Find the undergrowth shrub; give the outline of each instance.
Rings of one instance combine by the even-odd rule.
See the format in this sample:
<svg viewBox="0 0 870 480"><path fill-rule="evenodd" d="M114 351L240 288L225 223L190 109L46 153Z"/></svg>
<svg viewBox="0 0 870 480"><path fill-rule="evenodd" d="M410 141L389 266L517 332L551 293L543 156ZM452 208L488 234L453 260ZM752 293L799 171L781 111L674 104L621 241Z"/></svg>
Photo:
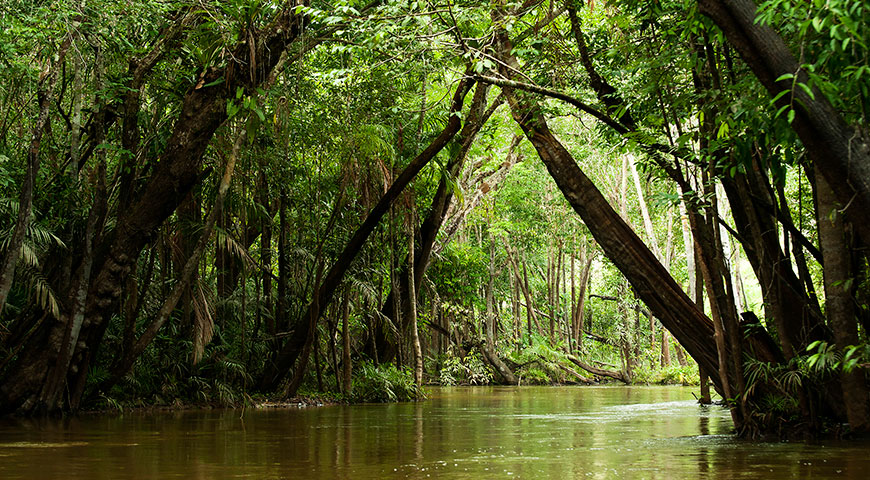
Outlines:
<svg viewBox="0 0 870 480"><path fill-rule="evenodd" d="M653 384L694 386L699 385L699 375L697 365L693 364L682 366L678 364L673 364L663 368L656 366L651 366L644 363L633 368L633 372L632 382L636 384Z"/></svg>
<svg viewBox="0 0 870 480"><path fill-rule="evenodd" d="M439 380L442 385L452 386L453 385L485 385L492 382L494 374L491 368L483 360L480 353L475 350L465 355L464 359L454 354L451 348L439 374Z"/></svg>
<svg viewBox="0 0 870 480"><path fill-rule="evenodd" d="M370 403L379 402L413 401L425 397L425 392L415 384L411 370L407 368L398 369L394 364L375 366L371 363L367 362L355 368L353 382L353 393L351 400L355 402L366 402Z"/></svg>

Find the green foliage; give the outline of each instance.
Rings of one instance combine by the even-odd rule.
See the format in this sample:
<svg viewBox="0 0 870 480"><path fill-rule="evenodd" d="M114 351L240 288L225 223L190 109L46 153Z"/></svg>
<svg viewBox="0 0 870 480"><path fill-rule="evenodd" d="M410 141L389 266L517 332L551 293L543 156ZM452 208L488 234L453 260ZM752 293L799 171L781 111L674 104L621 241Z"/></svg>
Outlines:
<svg viewBox="0 0 870 480"><path fill-rule="evenodd" d="M546 371L540 368L534 367L524 368L524 370L518 374L521 383L535 385L547 385L552 383L552 380Z"/></svg>
<svg viewBox="0 0 870 480"><path fill-rule="evenodd" d="M369 403L382 402L412 401L425 398L425 392L414 383L413 374L408 368L399 369L394 364L375 366L371 363L367 362L356 367L354 371L352 400L356 402L365 402Z"/></svg>
<svg viewBox="0 0 870 480"><path fill-rule="evenodd" d="M492 382L494 374L491 368L483 361L480 353L476 349L462 357L455 355L452 347L448 352L439 372L439 383L442 385L484 385Z"/></svg>
<svg viewBox="0 0 870 480"><path fill-rule="evenodd" d="M509 358L521 367L515 372L521 383L542 384L562 383L565 379L564 373L559 369L559 364L570 365L561 349L561 344L554 346L550 344L547 338L539 335L532 335L531 344L523 347L519 352L510 351Z"/></svg>
<svg viewBox="0 0 870 480"><path fill-rule="evenodd" d="M60 306L54 290L44 275L40 259L50 252L62 252L68 249L65 243L51 230L36 219L32 219L28 225L23 242L19 251L19 261L16 268L16 275L19 280L17 286L22 290L20 297L13 295L11 302L15 311L25 307L33 300L42 309L57 318L60 316ZM5 198L0 200L0 256L5 257L8 253L8 247L13 234L18 213L18 199Z"/></svg>
<svg viewBox="0 0 870 480"><path fill-rule="evenodd" d="M805 358L796 357L787 364L779 364L759 361L754 359L747 360L744 367L744 371L746 379L746 388L747 396L751 396L755 388L760 385L765 386L771 386L777 389L782 396L793 398L798 398L798 391L806 382L811 381L810 373L806 368Z"/></svg>
<svg viewBox="0 0 870 480"><path fill-rule="evenodd" d="M847 346L840 351L836 346L823 341L814 341L807 348L806 364L809 370L821 374L828 372L833 372L842 371L847 373L852 371L857 368L866 368L870 363L870 344L864 343L860 345L851 345Z"/></svg>
<svg viewBox="0 0 870 480"><path fill-rule="evenodd" d="M676 363L663 367L650 366L644 363L633 368L632 373L632 382L642 384L678 385L691 386L699 385L699 376L697 364L692 363L686 366L682 366Z"/></svg>

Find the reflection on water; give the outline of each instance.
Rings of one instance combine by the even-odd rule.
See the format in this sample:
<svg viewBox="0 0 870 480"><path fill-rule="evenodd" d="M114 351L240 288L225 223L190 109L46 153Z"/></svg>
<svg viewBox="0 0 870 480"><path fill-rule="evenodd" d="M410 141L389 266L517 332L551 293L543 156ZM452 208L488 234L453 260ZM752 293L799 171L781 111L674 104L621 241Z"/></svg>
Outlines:
<svg viewBox="0 0 870 480"><path fill-rule="evenodd" d="M718 407L696 405L689 389L680 387L483 387L433 389L427 402L383 405L333 406L307 409L185 412L84 417L62 421L3 421L0 425L0 478L143 479L183 478L188 479L242 478L262 479L469 478L640 478L673 480L679 478L844 478L865 480L870 469L869 443L757 443L734 440L728 412Z"/></svg>

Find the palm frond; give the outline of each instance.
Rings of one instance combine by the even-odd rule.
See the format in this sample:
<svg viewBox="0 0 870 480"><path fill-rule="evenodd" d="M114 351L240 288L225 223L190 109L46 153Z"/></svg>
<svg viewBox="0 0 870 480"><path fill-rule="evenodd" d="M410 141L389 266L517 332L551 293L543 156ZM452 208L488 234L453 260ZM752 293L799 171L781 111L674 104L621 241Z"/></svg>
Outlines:
<svg viewBox="0 0 870 480"><path fill-rule="evenodd" d="M26 238L30 241L43 248L54 246L61 248L66 248L65 244L62 240L46 227L37 222L30 222L26 235Z"/></svg>
<svg viewBox="0 0 870 480"><path fill-rule="evenodd" d="M384 125L374 124L364 124L355 128L351 138L357 153L362 156L373 158L383 158L392 159L395 154L393 147L387 139L392 135L391 130Z"/></svg>
<svg viewBox="0 0 870 480"><path fill-rule="evenodd" d="M234 258L239 259L245 262L250 266L256 266L256 263L249 253L247 249L240 243L227 231L215 225L214 230L218 244L223 246L226 251L230 253Z"/></svg>
<svg viewBox="0 0 870 480"><path fill-rule="evenodd" d="M22 265L22 269L18 272L25 278L32 293L35 303L42 309L48 312L56 318L60 317L60 304L54 292L41 272L37 268Z"/></svg>
<svg viewBox="0 0 870 480"><path fill-rule="evenodd" d="M21 245L19 259L22 263L22 266L26 268L30 268L38 270L40 266L38 257L36 253L33 249L31 245L26 242Z"/></svg>
<svg viewBox="0 0 870 480"><path fill-rule="evenodd" d="M214 331L213 304L206 295L204 290L201 284L197 284L193 290L193 300L192 304L194 324L193 343L193 353L192 362L195 366L202 358L205 346L213 339Z"/></svg>

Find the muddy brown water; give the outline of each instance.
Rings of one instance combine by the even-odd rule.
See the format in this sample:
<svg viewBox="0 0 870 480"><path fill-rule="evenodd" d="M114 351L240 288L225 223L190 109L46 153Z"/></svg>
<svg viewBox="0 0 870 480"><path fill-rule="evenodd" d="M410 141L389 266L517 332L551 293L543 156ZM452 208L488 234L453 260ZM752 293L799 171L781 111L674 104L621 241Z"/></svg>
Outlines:
<svg viewBox="0 0 870 480"><path fill-rule="evenodd" d="M729 413L720 407L699 406L687 387L611 387L463 387L430 389L430 399L418 403L329 406L299 409L185 411L164 413L131 413L46 421L0 420L0 479L361 479L404 478L472 479L609 478L665 479L727 478L806 479L834 478L867 480L870 476L870 442L747 442L732 437Z"/></svg>

